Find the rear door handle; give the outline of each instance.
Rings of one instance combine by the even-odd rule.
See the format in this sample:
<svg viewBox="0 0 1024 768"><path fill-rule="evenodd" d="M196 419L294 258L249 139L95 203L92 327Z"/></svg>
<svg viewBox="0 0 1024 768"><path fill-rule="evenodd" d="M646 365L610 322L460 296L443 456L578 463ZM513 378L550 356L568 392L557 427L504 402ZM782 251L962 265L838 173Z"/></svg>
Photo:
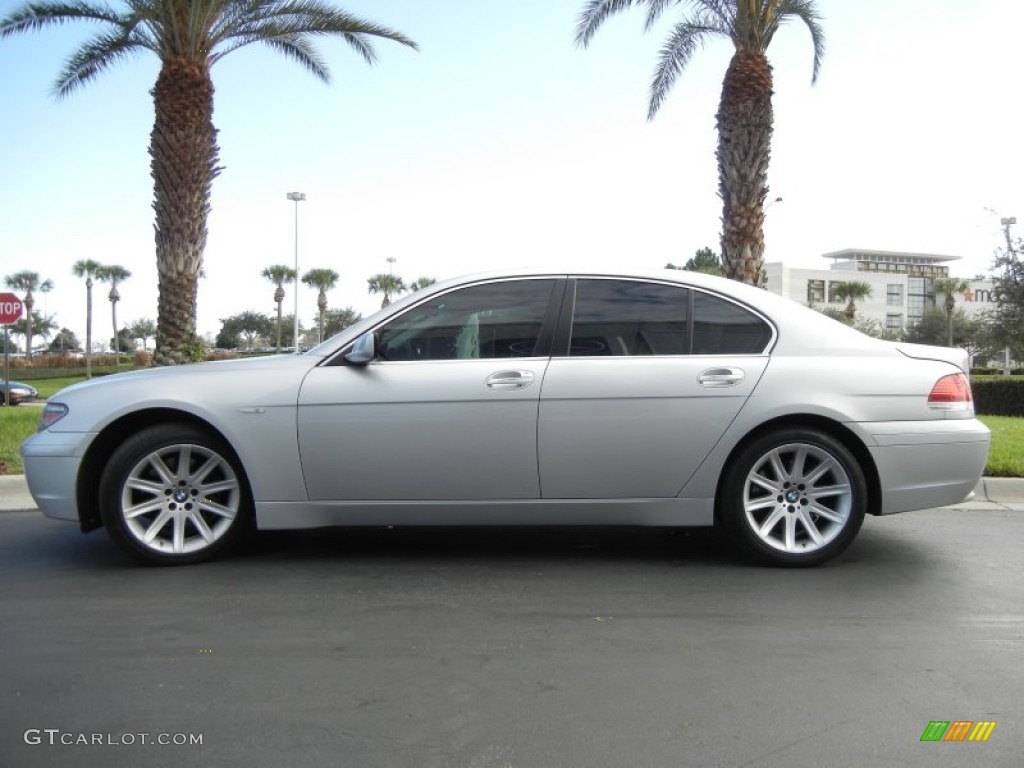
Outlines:
<svg viewBox="0 0 1024 768"><path fill-rule="evenodd" d="M719 388L733 386L742 382L745 377L744 370L736 368L724 367L722 368L712 368L704 370L698 375L697 380L702 386L712 388Z"/></svg>
<svg viewBox="0 0 1024 768"><path fill-rule="evenodd" d="M485 379L486 386L491 389L500 390L507 390L522 389L532 384L535 378L533 372L526 370L506 370L493 373Z"/></svg>

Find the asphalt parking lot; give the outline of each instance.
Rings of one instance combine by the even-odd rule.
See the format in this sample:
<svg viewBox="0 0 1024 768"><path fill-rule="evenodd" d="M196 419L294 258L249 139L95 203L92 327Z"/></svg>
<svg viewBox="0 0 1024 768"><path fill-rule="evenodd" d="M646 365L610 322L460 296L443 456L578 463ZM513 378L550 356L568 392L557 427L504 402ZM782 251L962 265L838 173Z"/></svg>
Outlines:
<svg viewBox="0 0 1024 768"><path fill-rule="evenodd" d="M190 568L154 569L130 564L101 531L83 537L74 525L46 520L33 510L0 513L0 601L4 652L0 658L0 765L7 766L463 766L1021 766L1024 742L1021 690L1024 685L1024 514L984 500L973 508L930 510L868 521L848 553L825 567L804 571L761 569L738 563L711 533L646 530L338 530L259 535L244 555ZM921 742L932 721L995 722L987 742Z"/></svg>

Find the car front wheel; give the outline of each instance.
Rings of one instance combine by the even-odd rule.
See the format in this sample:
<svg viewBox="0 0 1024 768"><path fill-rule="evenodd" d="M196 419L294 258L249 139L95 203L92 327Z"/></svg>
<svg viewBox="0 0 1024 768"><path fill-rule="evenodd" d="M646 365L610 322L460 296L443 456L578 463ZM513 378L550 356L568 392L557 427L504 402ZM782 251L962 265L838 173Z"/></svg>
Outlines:
<svg viewBox="0 0 1024 768"><path fill-rule="evenodd" d="M867 487L863 472L857 460L843 444L827 433L814 429L788 428L757 438L736 456L725 476L717 518L739 549L762 563L785 566L813 566L833 558L847 547L860 529L867 506Z"/></svg>
<svg viewBox="0 0 1024 768"><path fill-rule="evenodd" d="M232 452L222 441L193 426L159 425L145 429L128 438L113 454L103 473L100 486L101 517L112 539L134 556L154 564L183 564L203 561L224 553L238 542L251 521L251 499L243 474Z"/></svg>

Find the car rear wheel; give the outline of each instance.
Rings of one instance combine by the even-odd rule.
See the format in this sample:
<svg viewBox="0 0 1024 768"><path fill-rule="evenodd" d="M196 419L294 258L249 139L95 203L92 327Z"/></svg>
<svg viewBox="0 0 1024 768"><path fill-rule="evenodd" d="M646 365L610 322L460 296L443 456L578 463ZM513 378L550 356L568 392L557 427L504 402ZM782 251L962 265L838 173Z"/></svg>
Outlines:
<svg viewBox="0 0 1024 768"><path fill-rule="evenodd" d="M199 562L224 553L238 542L251 522L251 497L243 474L232 451L220 440L195 427L174 425L158 425L139 432L127 439L112 455L103 473L100 486L101 517L110 536L130 554L151 563L168 565Z"/></svg>
<svg viewBox="0 0 1024 768"><path fill-rule="evenodd" d="M789 428L757 438L739 454L728 469L724 481L718 519L736 546L746 554L763 563L784 566L814 566L835 557L849 545L861 527L867 504L867 487L863 472L857 460L843 444L825 432L813 429Z"/></svg>

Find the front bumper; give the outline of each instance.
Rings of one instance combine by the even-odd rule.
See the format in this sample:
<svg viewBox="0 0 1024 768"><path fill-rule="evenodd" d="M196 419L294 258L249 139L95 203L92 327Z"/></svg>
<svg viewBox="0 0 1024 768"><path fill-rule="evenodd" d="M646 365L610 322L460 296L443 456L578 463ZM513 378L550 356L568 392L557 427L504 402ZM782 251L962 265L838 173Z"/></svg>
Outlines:
<svg viewBox="0 0 1024 768"><path fill-rule="evenodd" d="M41 512L48 517L78 522L79 518L76 489L82 458L88 445L96 435L89 433L53 433L45 430L29 437L20 448L26 479L29 489Z"/></svg>

